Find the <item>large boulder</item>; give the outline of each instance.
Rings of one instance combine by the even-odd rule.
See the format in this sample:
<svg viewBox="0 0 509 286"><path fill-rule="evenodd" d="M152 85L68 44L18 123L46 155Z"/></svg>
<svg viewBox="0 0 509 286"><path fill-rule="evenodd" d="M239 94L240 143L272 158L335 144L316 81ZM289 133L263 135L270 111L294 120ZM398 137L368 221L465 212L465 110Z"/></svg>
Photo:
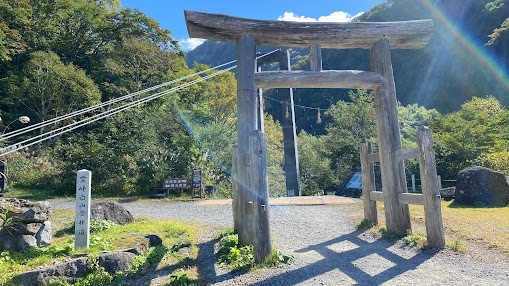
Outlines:
<svg viewBox="0 0 509 286"><path fill-rule="evenodd" d="M8 199L0 199L0 213L7 211L13 216L20 222L27 223L41 223L50 219L52 214L51 205L47 201L31 202L27 200L20 199L10 198Z"/></svg>
<svg viewBox="0 0 509 286"><path fill-rule="evenodd" d="M100 255L98 259L99 265L103 267L109 274L113 275L117 272L125 271L130 267L132 262L136 255L132 253L128 252L111 252L109 253L105 253Z"/></svg>
<svg viewBox="0 0 509 286"><path fill-rule="evenodd" d="M105 220L111 221L121 225L124 225L129 223L134 222L134 219L130 212L127 210L120 204L113 201L107 201L105 202L96 202L92 203L91 208L91 219L98 221Z"/></svg>
<svg viewBox="0 0 509 286"><path fill-rule="evenodd" d="M0 221L0 252L6 250L20 251L32 246L48 246L51 242L51 224L49 220L52 214L51 207L48 202L31 202L27 200L11 198L0 199L0 213L5 219Z"/></svg>
<svg viewBox="0 0 509 286"><path fill-rule="evenodd" d="M57 264L44 268L23 273L16 276L11 280L15 285L32 286L41 285L47 285L51 280L56 279L64 278L68 283L76 283L77 278L83 277L87 274L88 268L88 258L82 257L66 262Z"/></svg>
<svg viewBox="0 0 509 286"><path fill-rule="evenodd" d="M458 172L455 196L455 200L462 203L471 204L478 204L490 206L505 206L509 204L509 186L503 173L498 172L484 167L476 166L471 166Z"/></svg>

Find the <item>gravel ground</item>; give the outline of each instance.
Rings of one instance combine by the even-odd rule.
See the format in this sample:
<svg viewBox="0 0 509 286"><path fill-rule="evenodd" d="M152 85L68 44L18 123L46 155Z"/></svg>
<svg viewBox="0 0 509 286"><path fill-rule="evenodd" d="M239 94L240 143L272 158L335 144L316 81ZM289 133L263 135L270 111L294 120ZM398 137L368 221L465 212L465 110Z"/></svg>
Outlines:
<svg viewBox="0 0 509 286"><path fill-rule="evenodd" d="M215 264L214 240L221 229L232 226L232 210L230 205L210 206L200 206L192 202L180 203L158 202L121 202L133 215L155 218L165 218L195 222L205 224L200 240L200 250L198 256L198 268L201 277L212 285L470 285L509 285L509 262L506 256L482 249L484 260L479 260L477 253L463 254L454 253L448 250L420 252L400 244L395 245L383 239L376 239L369 232L363 233L355 230L355 223L362 215L358 204L354 204L271 207L271 229L275 247L295 256L294 263L273 268L254 271L246 274L231 273ZM74 209L74 200L68 201L52 201L52 207L59 208ZM160 279L154 279L150 285L157 285Z"/></svg>

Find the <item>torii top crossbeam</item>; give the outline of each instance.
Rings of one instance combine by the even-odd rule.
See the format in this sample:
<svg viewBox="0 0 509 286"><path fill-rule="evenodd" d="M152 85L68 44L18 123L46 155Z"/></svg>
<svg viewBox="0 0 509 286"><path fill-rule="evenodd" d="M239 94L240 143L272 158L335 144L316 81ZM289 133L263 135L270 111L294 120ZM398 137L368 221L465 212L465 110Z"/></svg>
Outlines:
<svg viewBox="0 0 509 286"><path fill-rule="evenodd" d="M259 20L236 17L220 14L205 13L185 10L185 17L190 38L201 38L229 42L234 42L246 33L252 36L258 45L308 48L314 45L319 45L323 48L344 49L370 49L379 39L386 38L390 41L391 49L420 49L427 45L432 35L433 29L433 22L429 20L390 22L363 22L329 23L316 22L310 23L267 20Z"/></svg>

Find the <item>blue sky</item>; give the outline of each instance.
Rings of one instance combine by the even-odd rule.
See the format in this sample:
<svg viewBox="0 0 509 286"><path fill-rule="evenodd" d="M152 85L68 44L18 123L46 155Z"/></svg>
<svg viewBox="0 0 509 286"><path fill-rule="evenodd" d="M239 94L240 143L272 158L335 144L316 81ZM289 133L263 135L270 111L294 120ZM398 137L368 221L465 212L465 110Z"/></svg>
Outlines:
<svg viewBox="0 0 509 286"><path fill-rule="evenodd" d="M187 51L193 48L202 41L198 40L190 40L186 28L183 10L189 10L213 13L218 13L241 17L268 20L291 20L295 21L302 20L312 21L317 20L329 22L340 21L345 21L352 17L373 7L377 3L385 1L381 0L318 0L312 1L290 0L260 0L256 1L228 0L153 0L121 0L123 7L137 8L160 23L161 27L171 30L173 37L179 41L183 49Z"/></svg>

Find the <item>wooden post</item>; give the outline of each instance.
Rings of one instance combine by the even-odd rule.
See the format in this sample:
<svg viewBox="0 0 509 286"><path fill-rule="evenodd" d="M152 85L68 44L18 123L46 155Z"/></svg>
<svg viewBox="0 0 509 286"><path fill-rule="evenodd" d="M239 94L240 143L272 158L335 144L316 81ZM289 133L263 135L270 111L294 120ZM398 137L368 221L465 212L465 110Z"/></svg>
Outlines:
<svg viewBox="0 0 509 286"><path fill-rule="evenodd" d="M310 70L317 71L322 71L322 60L321 47L318 45L314 45L310 47L309 59L310 61Z"/></svg>
<svg viewBox="0 0 509 286"><path fill-rule="evenodd" d="M239 218L242 223L238 232L240 245L251 245L253 240L252 196L249 189L250 183L250 174L249 169L251 164L249 154L249 137L250 133L258 129L257 118L257 112L258 114L256 87L253 81L253 76L256 70L256 45L254 39L248 34L243 34L237 41L237 60L238 64L237 69L237 110L238 114L237 121L237 138L239 161L242 162L237 165L238 180L239 184L237 184Z"/></svg>
<svg viewBox="0 0 509 286"><path fill-rule="evenodd" d="M373 163L367 160L367 155L372 153L372 145L370 141L365 138L360 144L360 158L361 166L362 188L362 193L364 205L364 218L369 221L371 221L374 226L378 224L377 216L376 201L370 199L370 192L376 190L375 183L374 167Z"/></svg>
<svg viewBox="0 0 509 286"><path fill-rule="evenodd" d="M240 221L239 202L240 196L238 186L238 157L239 159L238 151L238 147L236 143L232 147L232 167L231 172L232 194L233 199L232 202L232 207L233 217L234 229L235 233L239 233L241 228L240 226L241 222Z"/></svg>
<svg viewBox="0 0 509 286"><path fill-rule="evenodd" d="M91 193L91 172L87 170L80 170L77 172L76 191L76 202L75 225L75 250L82 248L89 248L90 232L90 215Z"/></svg>
<svg viewBox="0 0 509 286"><path fill-rule="evenodd" d="M414 193L416 192L415 175L413 174L411 175L412 187L412 192Z"/></svg>
<svg viewBox="0 0 509 286"><path fill-rule="evenodd" d="M437 181L439 190L443 189L442 188L441 175L437 175L437 179L438 177Z"/></svg>
<svg viewBox="0 0 509 286"><path fill-rule="evenodd" d="M400 236L404 236L411 233L411 224L408 205L400 204L398 198L398 193L407 193L404 163L402 159L397 160L395 156L395 151L402 149L401 139L399 127L396 94L391 59L389 41L386 37L375 43L370 52L372 71L380 74L385 78L386 82L380 87L375 90L375 104L377 132L378 137L382 182L384 197L384 205L387 229L390 232Z"/></svg>
<svg viewBox="0 0 509 286"><path fill-rule="evenodd" d="M255 130L250 136L250 145L249 143L251 159L251 189L254 194L253 198L254 238L253 242L255 262L259 264L272 254L272 248L270 232L269 215L269 202L268 185L267 172L266 143L264 133Z"/></svg>
<svg viewBox="0 0 509 286"><path fill-rule="evenodd" d="M284 115L281 120L283 131L284 154L285 158L285 164L286 184L287 196L300 196L300 183L299 166L296 127L295 120L295 113L293 92L293 88L287 88L285 89L279 89L280 97L283 102L284 100L283 109L283 113ZM284 53L279 62L280 66L280 70L291 70L289 51L287 49Z"/></svg>
<svg viewBox="0 0 509 286"><path fill-rule="evenodd" d="M440 192L438 188L438 178L436 170L436 162L431 129L423 126L417 131L417 142L419 150L420 169L422 189L422 193L424 198L425 220L428 244L430 247L443 248L445 245L441 208L441 201Z"/></svg>

